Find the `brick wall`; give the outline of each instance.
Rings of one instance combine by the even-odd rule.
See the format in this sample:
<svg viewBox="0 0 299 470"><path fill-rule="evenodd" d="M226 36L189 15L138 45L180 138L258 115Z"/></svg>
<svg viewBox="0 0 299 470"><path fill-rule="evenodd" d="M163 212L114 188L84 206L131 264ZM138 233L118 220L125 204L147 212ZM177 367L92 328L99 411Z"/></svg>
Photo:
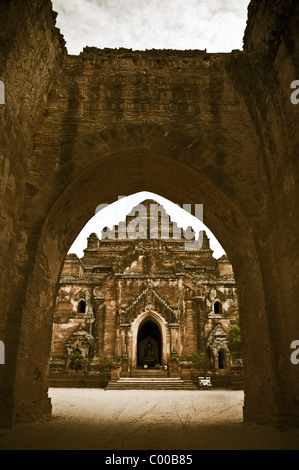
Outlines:
<svg viewBox="0 0 299 470"><path fill-rule="evenodd" d="M203 51L151 51L141 52L88 49L78 56L66 56L62 39L55 27L50 1L24 1L0 2L0 79L6 83L7 104L0 107L0 153L2 169L1 204L1 258L0 289L2 305L0 331L6 344L7 364L1 368L1 404L5 423L35 419L49 411L46 390L46 375L51 339L53 313L57 284L67 250L80 230L93 214L99 203L116 201L119 195L148 189L179 203L204 203L204 220L223 245L233 266L239 291L241 321L245 369L245 416L247 420L268 422L288 416L297 416L299 385L297 368L290 363L290 343L298 334L298 277L297 250L298 150L298 108L290 102L290 83L298 78L298 1L253 2L245 38L245 51L228 54L209 54Z"/></svg>
<svg viewBox="0 0 299 470"><path fill-rule="evenodd" d="M50 2L28 1L15 1L9 2L2 0L0 4L0 78L5 84L5 105L0 105L0 141L1 193L0 202L1 220L0 241L1 245L0 262L1 267L0 280L0 297L2 306L0 320L0 337L4 340L6 347L6 365L1 368L1 395L0 404L2 420L5 424L20 420L31 419L30 414L49 412L49 407L46 398L41 405L39 392L28 392L30 396L26 396L26 390L16 392L16 398L20 404L25 400L29 406L16 406L11 402L17 374L15 363L17 354L21 353L23 357L22 362L30 362L32 355L29 343L26 348L26 335L24 331L24 350L17 352L22 324L21 311L25 296L27 280L33 261L40 229L34 225L36 221L33 216L29 221L26 216L26 206L30 207L36 190L32 181L34 170L31 165L34 132L39 127L47 101L49 86L65 52L63 39L56 27ZM34 382L39 381L40 373L33 357ZM27 324L27 329L34 332L34 322L32 318Z"/></svg>

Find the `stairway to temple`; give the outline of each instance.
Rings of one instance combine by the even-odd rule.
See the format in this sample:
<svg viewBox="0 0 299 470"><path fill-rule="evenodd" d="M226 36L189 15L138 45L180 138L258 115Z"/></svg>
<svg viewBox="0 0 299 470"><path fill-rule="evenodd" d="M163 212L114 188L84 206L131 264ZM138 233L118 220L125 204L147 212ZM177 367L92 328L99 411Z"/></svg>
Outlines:
<svg viewBox="0 0 299 470"><path fill-rule="evenodd" d="M146 371L135 369L137 370L132 371L131 377L122 377L118 380L109 382L105 390L199 390L191 380L183 380L178 377L167 377L167 371L153 370Z"/></svg>
<svg viewBox="0 0 299 470"><path fill-rule="evenodd" d="M131 377L134 378L167 378L168 376L168 371L163 369L163 370L157 369L159 370L154 369L150 369L146 370L142 369L132 369L131 373Z"/></svg>

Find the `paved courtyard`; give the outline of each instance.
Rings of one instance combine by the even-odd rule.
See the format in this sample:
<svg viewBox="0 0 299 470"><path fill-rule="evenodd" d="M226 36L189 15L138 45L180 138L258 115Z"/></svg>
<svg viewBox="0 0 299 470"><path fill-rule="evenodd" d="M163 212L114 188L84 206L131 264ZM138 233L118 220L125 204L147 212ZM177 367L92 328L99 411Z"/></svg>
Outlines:
<svg viewBox="0 0 299 470"><path fill-rule="evenodd" d="M198 391L107 391L100 389L61 389L51 388L49 392L53 407L53 419L46 421L18 426L10 430L0 429L0 449L20 449L27 450L52 449L71 450L75 449L104 450L196 450L279 449L299 449L299 429L284 431L263 426L243 424L242 420L243 392L223 390Z"/></svg>

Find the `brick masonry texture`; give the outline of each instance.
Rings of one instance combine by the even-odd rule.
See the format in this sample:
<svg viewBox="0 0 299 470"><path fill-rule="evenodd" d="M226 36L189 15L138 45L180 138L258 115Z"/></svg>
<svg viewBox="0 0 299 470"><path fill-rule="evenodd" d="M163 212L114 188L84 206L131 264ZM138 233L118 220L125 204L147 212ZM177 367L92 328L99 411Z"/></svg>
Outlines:
<svg viewBox="0 0 299 470"><path fill-rule="evenodd" d="M78 56L68 56L62 35L55 26L55 16L49 0L0 0L0 79L5 83L6 105L0 105L1 216L0 221L0 294L1 298L0 339L5 342L6 364L0 366L1 425L9 425L51 415L51 405L46 392L54 308L59 277L69 246L100 203L116 201L119 195L149 190L178 203L204 204L204 220L223 246L233 267L238 290L244 366L245 397L244 416L245 421L272 423L298 420L299 387L298 368L290 362L290 343L298 337L298 152L299 148L298 107L290 102L291 82L299 78L298 1L251 1L244 39L244 50L223 54L210 54L205 51L139 51L87 48Z"/></svg>

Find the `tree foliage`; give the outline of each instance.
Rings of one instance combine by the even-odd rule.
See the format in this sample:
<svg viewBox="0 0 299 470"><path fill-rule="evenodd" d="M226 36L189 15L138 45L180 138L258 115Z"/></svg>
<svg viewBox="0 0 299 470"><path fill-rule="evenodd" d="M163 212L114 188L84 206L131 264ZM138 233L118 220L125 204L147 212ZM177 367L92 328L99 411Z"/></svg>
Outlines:
<svg viewBox="0 0 299 470"><path fill-rule="evenodd" d="M191 361L198 370L204 372L204 375L206 375L207 371L211 369L212 369L213 365L212 361L211 361L206 353L199 353L196 351L191 354L191 355L187 357L187 360Z"/></svg>
<svg viewBox="0 0 299 470"><path fill-rule="evenodd" d="M86 366L86 360L84 356L78 351L74 351L70 356L69 368L72 370L74 370L77 372L81 370L84 370Z"/></svg>
<svg viewBox="0 0 299 470"><path fill-rule="evenodd" d="M98 371L106 373L106 372L110 371L111 368L113 364L113 359L109 357L100 356L96 358L93 363L93 367L97 369Z"/></svg>
<svg viewBox="0 0 299 470"><path fill-rule="evenodd" d="M89 357L85 357L79 352L81 351L75 350L70 356L69 368L77 372L82 371L86 372L91 366L93 370L106 373L109 372L111 368L113 363L113 359L109 357L100 356L93 360L93 359Z"/></svg>
<svg viewBox="0 0 299 470"><path fill-rule="evenodd" d="M228 348L233 359L240 359L241 357L241 334L240 329L239 322L238 320L237 324L231 326L231 327L227 335L228 347Z"/></svg>

